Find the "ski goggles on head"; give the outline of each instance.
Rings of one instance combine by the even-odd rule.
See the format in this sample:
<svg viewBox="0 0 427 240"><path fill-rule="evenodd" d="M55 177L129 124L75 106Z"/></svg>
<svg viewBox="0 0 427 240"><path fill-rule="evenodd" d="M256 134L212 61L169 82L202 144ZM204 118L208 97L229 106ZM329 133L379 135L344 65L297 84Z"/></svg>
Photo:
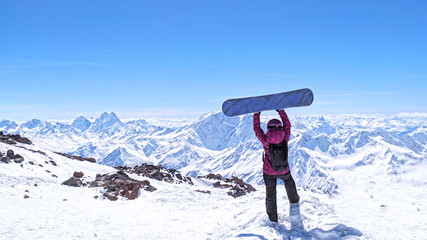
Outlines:
<svg viewBox="0 0 427 240"><path fill-rule="evenodd" d="M268 126L267 129L276 129L280 130L284 128L281 126Z"/></svg>

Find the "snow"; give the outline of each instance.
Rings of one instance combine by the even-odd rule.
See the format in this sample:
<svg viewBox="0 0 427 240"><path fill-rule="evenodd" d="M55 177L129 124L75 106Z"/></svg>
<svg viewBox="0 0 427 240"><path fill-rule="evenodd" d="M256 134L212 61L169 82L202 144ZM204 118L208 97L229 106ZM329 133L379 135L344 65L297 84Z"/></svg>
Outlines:
<svg viewBox="0 0 427 240"><path fill-rule="evenodd" d="M77 118L72 122L71 126L81 131L85 131L89 128L92 123L89 120L82 116L81 116Z"/></svg>
<svg viewBox="0 0 427 240"><path fill-rule="evenodd" d="M371 115L291 116L293 128L290 144L290 164L301 198L299 206L289 205L283 185L278 185L279 224L272 225L265 212L265 190L262 184L261 157L261 146L253 135L251 116L227 119L217 113L210 113L191 123L169 120L167 125L157 125L155 120L120 121L113 113L103 115L98 122L99 129L92 126L84 131L64 123L32 120L18 126L4 119L0 131L17 132L31 139L35 145L16 144L16 146L0 143L0 152L4 153L10 149L24 157L23 167L14 163L0 163L0 215L3 221L0 225L0 239L253 239L425 239L427 216L427 141L426 114L399 114L395 116ZM235 175L253 183L257 191L238 198L232 198L203 179L193 178L194 186L186 184L173 184L147 179L158 190L154 192L142 191L137 199L112 201L94 197L103 195L103 188L76 188L60 185L76 171L85 172L84 181L94 180L97 173L107 173L117 171L109 166L67 159L53 152L77 152L84 157L95 157L100 161L113 152L110 162L118 159L127 160L130 165L146 162L179 167L180 171L194 177L199 174L220 173L224 176ZM195 190L210 190L211 194L200 193ZM82 125L84 130L87 122L81 118ZM46 155L27 150L44 151ZM49 164L52 159L58 166ZM135 174L134 178L145 180Z"/></svg>
<svg viewBox="0 0 427 240"><path fill-rule="evenodd" d="M283 209L280 215L281 223L273 227L264 212L264 196L265 192L261 189L253 194L234 199L221 190L212 188L202 180L195 178L195 186L172 184L150 180L158 190L154 192L144 192L134 201L120 199L117 203L104 199L95 199L103 190L98 188L76 188L60 185L61 181L66 179L75 170L83 171L88 178L93 178L97 172L115 171L105 166L66 159L49 152L48 157L55 157L58 167L48 166L53 173L58 174L59 178L52 178L44 171L47 166L43 168L27 164L22 168L17 164L2 164L0 169L1 193L0 204L7 207L0 208L3 223L0 227L0 235L6 239L161 239L169 238L178 239L229 239L259 237L266 239L279 239L289 236L307 238L329 239L346 234L347 230L359 236L359 232L341 224L334 217L324 216L325 208L331 214L329 206L321 204L319 198L326 198L324 196L301 190L302 199L311 199L301 201L301 211L308 213L303 219L306 223L305 229L292 229L290 220L285 216L289 209L283 186L278 189L279 209ZM43 164L47 157L21 149L0 144L1 149L11 149L38 164ZM212 195L196 192L194 189L211 189ZM30 198L23 198L24 194L28 194ZM339 226L331 229L331 225Z"/></svg>

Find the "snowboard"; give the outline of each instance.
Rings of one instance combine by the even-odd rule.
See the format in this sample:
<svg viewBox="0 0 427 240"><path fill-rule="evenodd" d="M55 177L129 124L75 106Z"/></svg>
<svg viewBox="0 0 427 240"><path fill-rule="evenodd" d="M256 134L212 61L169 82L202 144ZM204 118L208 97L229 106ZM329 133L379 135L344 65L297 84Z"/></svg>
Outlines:
<svg viewBox="0 0 427 240"><path fill-rule="evenodd" d="M307 88L291 91L268 95L249 97L243 98L229 99L224 102L222 106L222 111L226 116L231 117L246 114L259 112L278 109L282 109L286 108L308 106L312 104L314 97L313 92Z"/></svg>

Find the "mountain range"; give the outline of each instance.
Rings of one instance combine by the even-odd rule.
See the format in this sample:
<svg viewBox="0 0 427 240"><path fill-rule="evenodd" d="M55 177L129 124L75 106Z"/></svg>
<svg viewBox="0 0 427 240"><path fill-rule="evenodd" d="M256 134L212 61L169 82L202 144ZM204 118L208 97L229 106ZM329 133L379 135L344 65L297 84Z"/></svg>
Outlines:
<svg viewBox="0 0 427 240"><path fill-rule="evenodd" d="M205 175L214 172L227 177L236 176L250 183L262 183L262 146L253 133L252 115L228 118L220 112L205 113L196 121L164 120L120 120L114 112L102 114L93 121L81 116L69 122L47 121L35 119L19 124L9 120L0 120L0 131L7 133L16 133L31 139L36 146L46 149L84 157L93 157L101 164L109 166L132 166L144 163L160 165L170 169L176 169L189 176ZM300 186L329 193L339 192L339 187L331 173L344 169L350 170L371 167L376 169L382 174L398 174L405 171L407 167L416 166L427 159L427 116L423 114L398 114L392 116L374 115L291 116L292 134L289 143L289 156L292 172ZM262 128L266 130L267 117L262 117Z"/></svg>

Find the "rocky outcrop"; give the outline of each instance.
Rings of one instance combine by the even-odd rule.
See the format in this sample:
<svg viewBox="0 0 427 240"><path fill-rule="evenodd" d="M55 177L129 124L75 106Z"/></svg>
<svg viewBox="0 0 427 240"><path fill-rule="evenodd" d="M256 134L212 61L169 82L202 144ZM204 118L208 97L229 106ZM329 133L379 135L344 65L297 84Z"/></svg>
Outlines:
<svg viewBox="0 0 427 240"><path fill-rule="evenodd" d="M24 160L24 159L21 155L17 154L15 154L13 150L7 150L6 155L5 157L3 153L0 153L0 161L4 163L9 163L13 161L14 162L19 164L23 162Z"/></svg>
<svg viewBox="0 0 427 240"><path fill-rule="evenodd" d="M10 163L11 162L10 158L6 156L7 157L1 157L0 160L1 162L6 163Z"/></svg>
<svg viewBox="0 0 427 240"><path fill-rule="evenodd" d="M73 177L79 178L83 178L84 174L84 173L80 171L81 172L75 172L73 173Z"/></svg>
<svg viewBox="0 0 427 240"><path fill-rule="evenodd" d="M132 200L137 198L139 195L139 189L142 189L146 191L152 192L157 190L155 187L151 186L149 181L145 180L141 181L130 178L126 173L122 171L118 171L117 173L100 175L101 174L97 175L96 180L90 183L89 187L103 187L107 191L102 195L106 198L113 201L118 200L119 196Z"/></svg>
<svg viewBox="0 0 427 240"><path fill-rule="evenodd" d="M207 190L194 190L197 192L207 194L211 194L211 191Z"/></svg>
<svg viewBox="0 0 427 240"><path fill-rule="evenodd" d="M10 134L4 135L4 133L0 131L0 142L13 145L17 143L32 144L32 143L28 138L22 137L18 134Z"/></svg>
<svg viewBox="0 0 427 240"><path fill-rule="evenodd" d="M212 174L209 174L205 176L200 176L197 178L203 178L211 180L224 180L222 181L226 180L219 174L215 174L211 173Z"/></svg>
<svg viewBox="0 0 427 240"><path fill-rule="evenodd" d="M180 172L174 169L167 169L160 165L158 166L144 163L141 166L127 167L122 166L116 167L116 169L141 176L146 177L160 181L164 181L170 183L178 183L176 184L186 183L192 185L194 185L190 177L183 176Z"/></svg>
<svg viewBox="0 0 427 240"><path fill-rule="evenodd" d="M35 150L27 148L21 146L17 146L17 147L27 150L31 152L40 154L45 156L49 156L44 152L39 150Z"/></svg>
<svg viewBox="0 0 427 240"><path fill-rule="evenodd" d="M82 181L78 178L73 176L69 179L63 182L62 185L65 185L75 187L79 187L83 186L83 185Z"/></svg>
<svg viewBox="0 0 427 240"><path fill-rule="evenodd" d="M256 191L256 189L251 185L246 183L242 180L236 177L229 178L225 178L223 177L219 174L209 174L205 176L198 176L198 178L203 178L208 180L212 180L213 184L214 187L224 189L231 189L227 193L234 198L239 197L251 192Z"/></svg>
<svg viewBox="0 0 427 240"><path fill-rule="evenodd" d="M70 159L82 161L88 161L94 163L96 163L96 159L94 158L84 158L80 156L70 155L65 153L55 152L55 153L68 158Z"/></svg>

